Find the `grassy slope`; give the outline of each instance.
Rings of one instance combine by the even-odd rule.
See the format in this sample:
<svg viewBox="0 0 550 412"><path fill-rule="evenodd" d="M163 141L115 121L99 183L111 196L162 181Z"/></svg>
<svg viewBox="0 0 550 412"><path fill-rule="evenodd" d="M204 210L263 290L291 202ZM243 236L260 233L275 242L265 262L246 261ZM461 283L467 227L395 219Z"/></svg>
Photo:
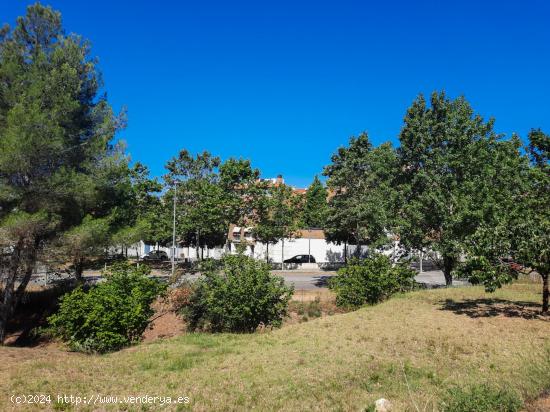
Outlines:
<svg viewBox="0 0 550 412"><path fill-rule="evenodd" d="M89 356L52 350L0 348L0 411L8 407L6 401L11 393L26 393L128 395L190 396L194 410L273 410L361 410L381 396L393 401L396 411L415 410L434 410L442 391L449 385L488 382L516 389L523 397L533 397L545 389L550 389L550 320L536 317L538 307L528 302L540 302L539 285L515 284L488 296L479 288L467 288L416 292L355 312L289 326L273 332L253 335L189 335L139 346L106 356ZM496 306L485 305L485 299L501 299Z"/></svg>

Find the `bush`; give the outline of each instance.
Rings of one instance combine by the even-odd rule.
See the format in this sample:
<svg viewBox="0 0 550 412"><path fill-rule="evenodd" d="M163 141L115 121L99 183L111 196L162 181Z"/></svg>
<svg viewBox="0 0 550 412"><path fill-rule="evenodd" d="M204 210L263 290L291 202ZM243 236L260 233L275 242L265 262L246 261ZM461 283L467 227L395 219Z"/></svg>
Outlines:
<svg viewBox="0 0 550 412"><path fill-rule="evenodd" d="M205 330L215 332L254 332L259 325L270 326L279 326L287 312L287 307L294 288L285 286L282 278L271 275L267 264L239 254L226 256L222 259L222 265L221 269L212 266L203 268L203 277L197 281L189 303L181 312L188 323L189 330Z"/></svg>
<svg viewBox="0 0 550 412"><path fill-rule="evenodd" d="M455 387L449 389L442 403L442 410L446 412L515 412L520 410L522 406L522 402L516 393L494 388L488 385L485 384L472 386L466 389Z"/></svg>
<svg viewBox="0 0 550 412"><path fill-rule="evenodd" d="M87 292L83 287L79 287L61 298L59 311L48 319L55 335L67 341L72 350L90 352L105 352L117 350L138 341L148 324L148 320L153 313L150 305L166 287L155 280L148 278L149 270L144 264L139 268L133 267L126 263L121 263L113 266L109 272L105 274L106 281L91 287Z"/></svg>
<svg viewBox="0 0 550 412"><path fill-rule="evenodd" d="M336 294L336 302L338 306L354 308L367 304L375 304L389 297L395 293L412 290L415 284L414 277L416 272L401 264L393 265L388 257L381 255L375 255L374 257L361 260L354 259L345 267L338 271L338 276L330 279L329 286Z"/></svg>

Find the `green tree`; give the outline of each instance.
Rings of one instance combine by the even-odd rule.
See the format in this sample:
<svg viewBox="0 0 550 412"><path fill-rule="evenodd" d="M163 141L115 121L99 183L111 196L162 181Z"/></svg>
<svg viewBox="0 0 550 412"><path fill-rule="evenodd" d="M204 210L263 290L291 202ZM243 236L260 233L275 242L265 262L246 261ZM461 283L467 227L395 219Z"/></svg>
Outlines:
<svg viewBox="0 0 550 412"><path fill-rule="evenodd" d="M206 246L210 247L224 243L229 224L227 214L227 209L224 205L225 195L221 188L219 175L220 159L206 152L193 156L186 150L182 150L177 157L169 161L166 167L169 173L164 178L169 188L165 197L165 205L171 205L175 194L177 201L177 235L179 241L195 246L199 257L199 248Z"/></svg>
<svg viewBox="0 0 550 412"><path fill-rule="evenodd" d="M90 45L75 35L65 35L61 25L61 14L37 3L28 7L26 15L17 19L15 27L4 26L0 32L0 245L3 253L0 262L1 281L0 304L0 342L4 341L6 325L25 290L37 260L44 246L68 230L80 224L86 215L96 218L107 217L117 204L120 184L125 179L126 159L118 148L109 144L118 128L123 126L123 117L116 117L105 98L99 96L101 83L95 60L90 57Z"/></svg>
<svg viewBox="0 0 550 412"><path fill-rule="evenodd" d="M492 221L481 224L468 240L468 260L461 268L461 272L467 275L472 283L484 285L487 291L491 292L516 278L518 274L529 270L537 272L542 277L542 313L549 313L550 241L550 163L550 136L538 129L529 132L529 144L526 149L527 159L519 164L507 162L514 170L513 188L498 200L497 218Z"/></svg>
<svg viewBox="0 0 550 412"><path fill-rule="evenodd" d="M269 245L278 241L299 236L302 219L301 213L302 205L302 196L294 193L292 187L283 184L279 184L268 187L265 196L260 197L256 204L255 212L258 218L253 229L253 233L256 240L266 244L266 261L269 262Z"/></svg>
<svg viewBox="0 0 550 412"><path fill-rule="evenodd" d="M111 245L122 247L125 250L142 240L154 243L164 243L170 238L171 230L171 219L164 207L159 195L162 190L162 184L155 178L149 178L149 169L144 165L138 162L128 171L128 178L125 185L125 190L120 197L120 204L113 213Z"/></svg>
<svg viewBox="0 0 550 412"><path fill-rule="evenodd" d="M494 221L498 199L504 198L513 181L508 177L513 168L508 165L518 160L511 156L502 156L514 152L517 141L505 141L493 131L494 120L484 121L482 117L476 114L463 96L452 101L443 92L432 94L429 108L421 94L407 111L400 137L400 146L398 150L398 203L399 207L397 231L403 244L410 249L425 251L435 264L443 270L447 285L452 284L452 275L464 251L464 241L481 223Z"/></svg>
<svg viewBox="0 0 550 412"><path fill-rule="evenodd" d="M326 218L328 212L327 193L326 189L317 176L315 176L313 181L306 192L303 213L303 226L310 228L325 228Z"/></svg>
<svg viewBox="0 0 550 412"><path fill-rule="evenodd" d="M247 226L253 226L258 217L256 212L256 208L258 200L265 191L265 186L259 179L260 173L258 169L253 169L249 160L229 158L220 167L220 186L224 193L224 207L230 222L242 227Z"/></svg>
<svg viewBox="0 0 550 412"><path fill-rule="evenodd" d="M357 245L359 251L362 244L375 247L388 242L388 231L392 228L393 208L395 193L393 186L393 181L396 171L396 154L390 143L386 143L374 148L365 132L359 136L350 139L349 146L340 148L337 153L332 156L332 163L325 167L324 173L327 177L327 185L332 194L330 198L325 230L328 240L337 243L353 243Z"/></svg>
<svg viewBox="0 0 550 412"><path fill-rule="evenodd" d="M110 232L111 230L109 218L93 218L88 215L83 220L81 224L72 228L61 235L58 242L54 243L53 253L59 256L59 260L64 263L68 260L72 263L72 267L74 271L75 277L79 283L82 279L82 275L87 259L93 256L101 255L110 243Z"/></svg>

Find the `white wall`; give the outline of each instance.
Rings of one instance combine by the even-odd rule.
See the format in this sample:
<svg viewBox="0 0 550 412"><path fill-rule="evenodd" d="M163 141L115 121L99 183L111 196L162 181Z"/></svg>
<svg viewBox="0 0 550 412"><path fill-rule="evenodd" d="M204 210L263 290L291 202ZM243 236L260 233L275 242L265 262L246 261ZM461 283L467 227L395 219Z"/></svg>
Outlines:
<svg viewBox="0 0 550 412"><path fill-rule="evenodd" d="M257 243L254 245L253 254L250 246L247 247L246 253L253 256L257 259L266 260L267 249L269 253L269 260L274 263L281 263L282 260L290 258L296 255L307 254L311 254L315 259L317 263L334 262L344 262L344 245L338 245L326 242L324 239L313 239L299 238L297 239L285 239L285 242L280 241L274 244L270 244L268 249L265 244ZM231 248L231 253L235 253L235 244ZM348 246L348 253L351 250ZM284 242L284 251L282 250Z"/></svg>
<svg viewBox="0 0 550 412"><path fill-rule="evenodd" d="M297 239L285 239L284 244L284 259L288 259L294 256L304 254L311 254L315 259L317 263L335 263L344 261L344 244L339 245L327 242L323 239L315 239L299 238ZM225 253L236 253L236 245L232 244L230 248L223 247L219 247L211 249L204 248L204 258L208 257L218 259ZM258 242L252 247L247 245L246 254L262 260L266 259L267 246L264 244ZM283 257L282 250L283 242L281 241L269 245L269 260L274 263L281 263ZM196 249L192 247L178 247L176 250L176 256L178 260L190 259L192 261L197 260ZM136 252L142 257L150 251L157 249L155 245L147 245L142 241L133 247L128 249L129 256L135 256ZM347 249L348 257L353 256L356 252L356 246L348 244ZM172 251L170 247L164 247L160 246L158 249L166 252L170 258ZM367 246L362 246L362 253L367 252Z"/></svg>

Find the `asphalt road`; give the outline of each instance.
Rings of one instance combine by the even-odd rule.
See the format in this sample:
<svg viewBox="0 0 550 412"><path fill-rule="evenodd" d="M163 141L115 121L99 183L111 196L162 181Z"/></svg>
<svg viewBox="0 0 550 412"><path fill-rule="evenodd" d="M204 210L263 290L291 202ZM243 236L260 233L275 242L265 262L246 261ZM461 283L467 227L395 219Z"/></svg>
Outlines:
<svg viewBox="0 0 550 412"><path fill-rule="evenodd" d="M312 271L293 270L291 271L272 271L273 274L283 277L287 285L294 285L295 290L314 290L328 287L326 282L337 273L333 271L320 271L322 270ZM426 271L416 276L416 281L420 283L424 284L428 287L441 287L446 285L442 271ZM101 274L96 271L85 272L84 276L90 281L97 281L101 279ZM38 285L43 285L47 282L45 275L34 275L30 283ZM453 286L461 286L467 284L465 281L453 280ZM158 273L152 273L162 279L168 278L170 274ZM190 280L194 280L201 275L195 274L185 277Z"/></svg>
<svg viewBox="0 0 550 412"><path fill-rule="evenodd" d="M273 271L273 273L283 277L285 279L285 283L294 285L296 290L314 290L320 288L326 288L328 280L337 273L333 272L327 272L321 271L311 272L289 271ZM431 288L436 287L441 287L445 286L445 279L443 273L440 271L428 271L418 274L415 278L416 281ZM462 286L467 284L467 282L458 280L453 280L453 286Z"/></svg>

